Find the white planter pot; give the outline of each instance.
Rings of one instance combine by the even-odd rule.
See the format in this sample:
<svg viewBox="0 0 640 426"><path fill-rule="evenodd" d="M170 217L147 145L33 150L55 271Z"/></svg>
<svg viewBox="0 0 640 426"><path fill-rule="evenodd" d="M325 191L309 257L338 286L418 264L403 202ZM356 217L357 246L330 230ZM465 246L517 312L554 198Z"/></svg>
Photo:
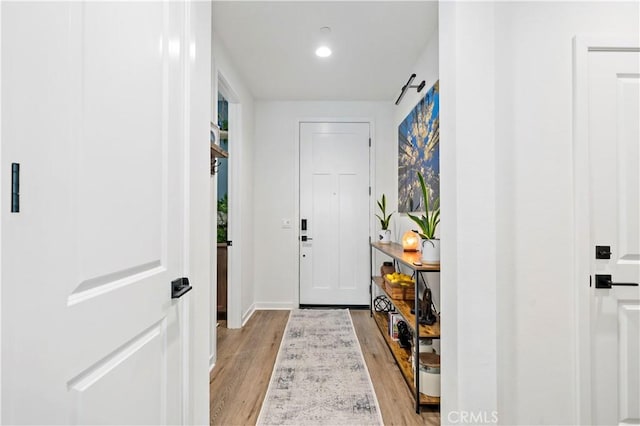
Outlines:
<svg viewBox="0 0 640 426"><path fill-rule="evenodd" d="M420 367L419 371L420 377L420 392L426 395L436 397L441 397L440 374L440 368L430 368Z"/></svg>
<svg viewBox="0 0 640 426"><path fill-rule="evenodd" d="M440 264L440 239L430 239L432 240L422 239L421 252L422 252L421 259L422 263L438 265Z"/></svg>
<svg viewBox="0 0 640 426"><path fill-rule="evenodd" d="M379 235L379 240L378 242L382 244L389 244L391 241L391 231L387 229L388 230L380 230Z"/></svg>

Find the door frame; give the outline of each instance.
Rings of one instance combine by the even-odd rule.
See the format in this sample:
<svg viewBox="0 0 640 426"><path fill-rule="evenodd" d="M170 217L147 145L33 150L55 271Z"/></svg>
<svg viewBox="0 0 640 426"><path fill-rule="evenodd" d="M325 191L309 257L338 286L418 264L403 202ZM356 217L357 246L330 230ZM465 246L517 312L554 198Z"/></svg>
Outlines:
<svg viewBox="0 0 640 426"><path fill-rule="evenodd" d="M0 272L0 424L2 421L2 383L2 351L1 349L3 345L2 332L2 291L4 287L2 280L2 275ZM3 146L1 127L2 129L2 113L1 102L3 90L2 89L2 55L0 51L0 165L4 160L1 147ZM3 233L2 222L0 219L0 264L1 266L2 252L2 237ZM0 47L2 44L2 11L3 9L0 4ZM5 182L1 172L0 175L0 188L4 188ZM0 210L6 208L4 200L1 200L5 197L0 197Z"/></svg>
<svg viewBox="0 0 640 426"><path fill-rule="evenodd" d="M189 99L185 116L189 124L189 140L187 144L188 173L188 214L185 225L185 236L190 244L185 244L186 270L194 286L186 314L188 318L185 328L190 330L188 335L190 351L185 358L189 374L189 384L182 398L189 410L185 424L208 424L210 416L209 385L209 365L210 313L209 309L210 275L209 262L211 258L210 245L212 231L210 225L210 154L211 80L211 54L212 26L211 16L212 6L210 2L191 2L186 5L186 15L189 23L187 36L192 47L189 58L185 63L190 77L188 81Z"/></svg>
<svg viewBox="0 0 640 426"><path fill-rule="evenodd" d="M292 226L296 231L291 233L293 243L296 248L294 251L296 257L292 260L297 266L297 283L294 287L293 308L300 308L300 287L301 283L300 264L300 217L300 145L301 141L300 132L301 123L364 123L369 125L369 136L371 141L369 151L369 184L371 188L371 194L376 194L375 182L375 148L376 144L375 129L375 119L368 117L320 117L316 116L314 117L298 118L295 122L295 127L296 141L294 149L295 163L294 171L296 178L294 185L294 205L295 203L294 223ZM372 237L371 233L374 228L373 216L375 197L370 194L369 201L369 236L370 242Z"/></svg>
<svg viewBox="0 0 640 426"><path fill-rule="evenodd" d="M573 38L573 163L574 251L573 255L574 318L576 364L575 379L577 400L575 417L578 424L591 424L591 411L590 406L592 391L591 370L590 299L590 259L593 253L590 247L589 174L589 138L588 129L589 121L588 98L588 56L590 51L640 51L640 40L629 35L580 35Z"/></svg>
<svg viewBox="0 0 640 426"><path fill-rule="evenodd" d="M217 106L217 93L222 94L228 103L229 122L235 123L229 129L229 140L236 140L235 144L229 144L228 149L229 154L228 163L228 218L227 239L234 242L235 246L227 251L227 328L239 328L243 327L242 318L242 277L241 272L242 261L239 249L243 243L241 222L242 202L242 192L244 184L238 171L241 170L242 148L242 115L240 98L236 91L232 88L225 76L225 71L217 67L216 73L217 77L217 87L215 101ZM216 310L216 304L211 308ZM233 282L237 285L228 285Z"/></svg>

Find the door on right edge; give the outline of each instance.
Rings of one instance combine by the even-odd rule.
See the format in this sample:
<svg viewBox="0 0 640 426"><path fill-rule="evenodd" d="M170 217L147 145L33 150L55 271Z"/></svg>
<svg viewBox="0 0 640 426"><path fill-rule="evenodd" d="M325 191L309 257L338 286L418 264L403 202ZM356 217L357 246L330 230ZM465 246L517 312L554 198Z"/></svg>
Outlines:
<svg viewBox="0 0 640 426"><path fill-rule="evenodd" d="M592 420L593 424L640 424L640 287L632 285L640 282L640 66L640 52L628 51L590 51L588 64L589 98L589 143L590 231L593 257L591 267L594 284L591 288L590 327L591 336ZM603 282L621 283L610 288L595 288L596 275L600 275ZM596 255L596 246L602 246L600 256ZM607 257L607 251L611 252L609 259L596 259L596 257Z"/></svg>

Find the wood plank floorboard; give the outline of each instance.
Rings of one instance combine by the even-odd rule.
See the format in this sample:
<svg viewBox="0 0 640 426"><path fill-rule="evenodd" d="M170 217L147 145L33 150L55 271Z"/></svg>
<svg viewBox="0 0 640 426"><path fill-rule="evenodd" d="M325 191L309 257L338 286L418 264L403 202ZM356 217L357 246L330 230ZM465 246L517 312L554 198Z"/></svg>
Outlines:
<svg viewBox="0 0 640 426"><path fill-rule="evenodd" d="M415 414L414 400L409 389L382 336L368 310L351 311L353 323L372 381L380 407L385 425L429 425L436 426L440 425L439 407L422 406L421 415Z"/></svg>
<svg viewBox="0 0 640 426"><path fill-rule="evenodd" d="M219 327L217 344L218 354L216 364L210 375L210 424L215 425L255 425L263 401L282 337L289 315L289 311L256 311L243 329L230 329Z"/></svg>
<svg viewBox="0 0 640 426"><path fill-rule="evenodd" d="M256 311L243 329L232 330L222 327L218 327L218 355L216 365L210 376L210 425L254 425L257 420L268 386L273 367L289 315L289 311ZM351 311L352 317L358 338L368 367L384 420L385 425L424 425L440 426L440 417L437 407L423 407L421 415L415 413L412 396L382 337L368 311Z"/></svg>

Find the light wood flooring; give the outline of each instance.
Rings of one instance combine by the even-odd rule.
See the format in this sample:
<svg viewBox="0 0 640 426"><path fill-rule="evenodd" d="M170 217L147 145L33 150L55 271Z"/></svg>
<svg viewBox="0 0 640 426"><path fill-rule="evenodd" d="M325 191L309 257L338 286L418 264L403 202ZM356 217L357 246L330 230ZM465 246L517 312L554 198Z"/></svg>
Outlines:
<svg viewBox="0 0 640 426"><path fill-rule="evenodd" d="M289 315L289 311L256 311L243 329L234 330L218 327L218 355L216 365L210 376L210 397L211 425L255 425L266 392L281 340ZM425 424L435 426L440 425L440 415L437 407L423 407L420 415L415 413L412 396L382 337L368 311L351 311L353 322L376 393L385 425L416 425Z"/></svg>

